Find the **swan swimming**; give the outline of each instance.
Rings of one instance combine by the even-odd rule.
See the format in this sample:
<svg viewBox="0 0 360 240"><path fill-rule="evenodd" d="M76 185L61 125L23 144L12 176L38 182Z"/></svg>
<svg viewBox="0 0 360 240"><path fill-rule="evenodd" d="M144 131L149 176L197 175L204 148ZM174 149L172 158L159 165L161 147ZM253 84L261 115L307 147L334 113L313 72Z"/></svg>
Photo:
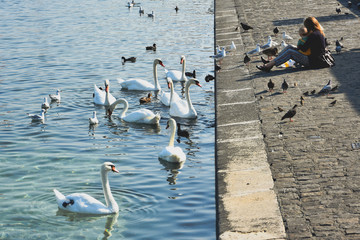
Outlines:
<svg viewBox="0 0 360 240"><path fill-rule="evenodd" d="M164 160L170 162L183 162L186 160L186 156L182 149L179 147L174 147L174 142L176 130L176 122L174 119L170 118L167 123L167 125L166 129L170 127L171 131L170 140L168 146L167 146L158 154L159 159Z"/></svg>
<svg viewBox="0 0 360 240"><path fill-rule="evenodd" d="M166 76L167 78L171 78L174 81L186 81L188 80L185 74L186 63L186 59L184 55L182 55L180 60L180 64L182 64L182 71L174 70L169 70L165 69Z"/></svg>
<svg viewBox="0 0 360 240"><path fill-rule="evenodd" d="M105 89L106 90L99 89L95 83L94 85L94 89L93 100L95 104L99 105L108 106L117 100L113 96L109 91L110 84L108 79L106 79L105 81L104 79ZM107 96L108 94L108 98Z"/></svg>
<svg viewBox="0 0 360 240"><path fill-rule="evenodd" d="M202 87L199 82L198 80L192 78L192 79L188 80L185 87L185 94L186 98L185 100L181 99L177 101L174 100L174 97L171 97L170 104L170 116L174 117L187 118L195 118L197 117L197 113L191 102L189 91L190 86L194 84L200 87ZM170 86L173 90L173 84L171 80L170 82ZM170 91L173 92L173 91L174 90Z"/></svg>
<svg viewBox="0 0 360 240"><path fill-rule="evenodd" d="M172 78L167 78L168 87L170 88L170 92L166 92L162 90L161 90L159 94L160 100L165 106L170 106L171 95L172 97L173 95L173 100L176 101L181 100L180 96L174 91L174 89L173 87L171 91L170 83L171 79Z"/></svg>
<svg viewBox="0 0 360 240"><path fill-rule="evenodd" d="M117 100L109 107L108 111L110 115L111 115L115 108L116 108L117 104L122 104L125 106L120 114L121 119L125 121L126 122L138 123L147 124L158 124L161 118L160 114L159 113L155 114L151 111L145 108L139 109L126 115L127 110L129 105L126 99L122 98L121 98Z"/></svg>
<svg viewBox="0 0 360 240"><path fill-rule="evenodd" d="M142 79L134 79L124 80L119 78L118 81L123 89L126 90L139 90L144 91L142 90L149 91L153 90L156 91L161 90L161 87L158 81L157 65L159 64L163 67L165 67L163 63L160 59L155 59L153 63L153 70L154 84Z"/></svg>
<svg viewBox="0 0 360 240"><path fill-rule="evenodd" d="M75 193L65 196L56 189L52 190L54 191L57 202L59 208L70 212L88 214L110 214L119 212L119 207L112 195L108 179L108 172L111 171L117 173L119 173L114 164L110 162L106 162L102 164L100 172L102 184L106 205L94 198L87 194L83 193Z"/></svg>

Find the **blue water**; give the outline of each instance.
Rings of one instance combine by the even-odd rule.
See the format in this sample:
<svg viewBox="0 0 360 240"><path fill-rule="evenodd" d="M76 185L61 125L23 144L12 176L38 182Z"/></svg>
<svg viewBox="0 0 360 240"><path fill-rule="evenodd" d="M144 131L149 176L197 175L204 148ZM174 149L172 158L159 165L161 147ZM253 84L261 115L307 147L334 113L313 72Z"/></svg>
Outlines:
<svg viewBox="0 0 360 240"><path fill-rule="evenodd" d="M214 6L211 0L188 1L184 0L143 1L141 4L146 13L155 12L155 19L138 15L138 8L127 9L125 1L101 0L58 1L36 0L12 1L0 1L0 233L0 239L108 239L215 239L214 126L214 94L213 83L205 83L204 78L208 73L212 74L213 62L208 56L213 53L213 14L207 10ZM184 166L171 166L158 160L158 153L168 144L170 132L164 128L169 117L168 110L156 98L148 105L139 105L139 99L149 92L122 91L117 78L127 79L133 77L143 78L152 81L152 63L155 58L161 58L167 68L181 70L180 55L185 55L187 59L187 72L196 69L198 78L203 87L192 86L190 92L192 101L198 113L197 120L176 119L190 132L190 140L182 138L175 144L183 149L187 156ZM66 195L75 192L87 193L104 202L99 171L100 165L106 161L112 161L121 174L109 174L110 187L120 208L120 214L100 217L71 214L59 211L52 191L54 187ZM92 99L93 85L103 86L104 79L110 79L110 91L116 98L123 97L130 103L129 112L144 107L160 113L162 117L159 126L153 127L126 123L120 120L117 109L111 119L107 118L102 107L94 105ZM33 123L25 113L40 113L40 107L44 97L54 92L61 88L62 99L61 103L52 103L44 123ZM94 110L98 111L99 125L93 128L89 127L88 120ZM121 64L121 56L137 56L136 63ZM159 67L159 77L162 88L167 90L163 68ZM157 43L157 52L146 51L144 47ZM174 89L180 93L182 88L178 83ZM180 10L177 14L174 9L177 4Z"/></svg>

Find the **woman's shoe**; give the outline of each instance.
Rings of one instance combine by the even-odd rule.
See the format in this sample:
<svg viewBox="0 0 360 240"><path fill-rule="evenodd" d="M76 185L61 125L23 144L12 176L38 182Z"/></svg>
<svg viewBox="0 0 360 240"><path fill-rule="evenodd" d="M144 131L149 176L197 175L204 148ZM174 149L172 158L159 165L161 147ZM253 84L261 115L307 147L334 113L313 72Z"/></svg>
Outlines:
<svg viewBox="0 0 360 240"><path fill-rule="evenodd" d="M261 56L261 61L265 64L269 63L271 61L269 61L265 59Z"/></svg>
<svg viewBox="0 0 360 240"><path fill-rule="evenodd" d="M262 66L256 66L256 68L262 71L266 72L270 72L271 68L270 67Z"/></svg>

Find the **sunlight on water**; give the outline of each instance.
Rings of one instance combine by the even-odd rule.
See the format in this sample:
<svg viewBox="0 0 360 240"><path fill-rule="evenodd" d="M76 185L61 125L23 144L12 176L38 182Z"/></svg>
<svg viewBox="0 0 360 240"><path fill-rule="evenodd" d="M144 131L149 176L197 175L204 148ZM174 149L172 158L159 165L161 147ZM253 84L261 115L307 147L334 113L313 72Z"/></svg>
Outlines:
<svg viewBox="0 0 360 240"><path fill-rule="evenodd" d="M211 0L189 1L145 1L141 3L146 15L140 16L138 7L126 8L127 1L99 0L81 1L41 1L15 1L0 2L0 179L2 183L0 187L0 239L215 239L214 106L214 84L203 81L206 74L213 74L213 62L209 57L213 52L213 15L207 9L214 7ZM190 89L191 99L198 114L196 120L176 119L190 134L190 139L180 138L175 144L183 149L187 158L186 162L181 166L158 160L158 153L169 143L170 131L165 129L170 110L155 98L150 104L140 105L139 99L147 95L145 91L122 91L117 79L141 78L153 83L152 65L155 58L161 58L167 69L181 70L180 55L185 55L187 62L186 71L191 72L195 69L202 88L193 85ZM99 171L100 165L106 161L112 161L121 174L109 174L109 181L114 196L120 208L119 215L103 216L88 216L59 211L52 189L56 188L64 194L87 193L105 203ZM105 116L104 107L93 105L94 84L103 87L105 78L110 80L110 92L117 98L125 98L129 103L129 113L143 107L161 113L160 126L149 126L127 123L119 118L120 109L116 109L111 119ZM55 93L57 89L61 89L61 103L52 102L43 122L32 122L26 113L40 114L43 98ZM168 91L163 67L158 67L159 80L163 90ZM92 111L96 111L100 123L94 127L89 126L88 118L92 116ZM121 64L121 56L136 57L136 62ZM150 46L157 43L157 52L145 50L145 46ZM175 83L175 89L180 95L182 86ZM154 19L146 17L152 10L156 14ZM176 5L181 9L177 14L174 9Z"/></svg>

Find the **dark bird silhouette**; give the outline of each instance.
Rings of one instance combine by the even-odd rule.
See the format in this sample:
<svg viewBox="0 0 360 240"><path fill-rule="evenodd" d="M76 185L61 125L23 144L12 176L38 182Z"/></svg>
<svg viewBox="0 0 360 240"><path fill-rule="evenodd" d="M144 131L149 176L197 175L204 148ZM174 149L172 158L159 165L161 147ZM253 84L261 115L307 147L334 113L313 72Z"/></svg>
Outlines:
<svg viewBox="0 0 360 240"><path fill-rule="evenodd" d="M221 69L221 67L219 65L215 64L215 71L220 71Z"/></svg>
<svg viewBox="0 0 360 240"><path fill-rule="evenodd" d="M292 118L296 115L296 110L297 104L295 104L293 108L289 110L288 111L281 119L282 120L287 119L285 118L289 118L291 123L292 122L293 122Z"/></svg>
<svg viewBox="0 0 360 240"><path fill-rule="evenodd" d="M280 107L276 108L280 111L278 112L283 112L284 110L284 109Z"/></svg>
<svg viewBox="0 0 360 240"><path fill-rule="evenodd" d="M244 64L248 65L249 62L250 64L251 59L245 52L245 56L243 62L244 60Z"/></svg>
<svg viewBox="0 0 360 240"><path fill-rule="evenodd" d="M123 55L122 59L122 63L124 66L125 62L132 62L132 63L136 62L136 57L125 58Z"/></svg>
<svg viewBox="0 0 360 240"><path fill-rule="evenodd" d="M331 80L329 80L327 84L317 93L320 95L322 95L329 94L332 88L331 84Z"/></svg>
<svg viewBox="0 0 360 240"><path fill-rule="evenodd" d="M337 85L333 87L330 91L333 92L338 90L338 85Z"/></svg>
<svg viewBox="0 0 360 240"><path fill-rule="evenodd" d="M337 15L338 14L342 13L341 12L340 4L339 6L338 4L339 7L336 8Z"/></svg>
<svg viewBox="0 0 360 240"><path fill-rule="evenodd" d="M74 200L73 199L69 199L69 202L65 202L65 200L62 205L65 209L68 205L73 205L74 204Z"/></svg>
<svg viewBox="0 0 360 240"><path fill-rule="evenodd" d="M178 137L184 137L189 139L190 135L188 131L186 130L182 130L181 127L180 123L177 123L177 133Z"/></svg>
<svg viewBox="0 0 360 240"><path fill-rule="evenodd" d="M286 93L289 86L285 79L284 80L281 87L283 91L283 93Z"/></svg>
<svg viewBox="0 0 360 240"><path fill-rule="evenodd" d="M151 102L151 99L152 95L150 92L147 97L144 97L140 98L139 102L141 103L139 104L143 104Z"/></svg>
<svg viewBox="0 0 360 240"><path fill-rule="evenodd" d="M276 36L279 32L278 26L277 28L276 26L273 30L273 32L275 35Z"/></svg>
<svg viewBox="0 0 360 240"><path fill-rule="evenodd" d="M336 48L335 49L337 53L340 53L343 47L344 47L340 42L339 40L336 40Z"/></svg>
<svg viewBox="0 0 360 240"><path fill-rule="evenodd" d="M305 96L309 96L309 91L307 91L302 94Z"/></svg>
<svg viewBox="0 0 360 240"><path fill-rule="evenodd" d="M175 8L176 14L179 10L178 6L177 5Z"/></svg>
<svg viewBox="0 0 360 240"><path fill-rule="evenodd" d="M348 8L351 8L352 6L352 1L349 0L347 4Z"/></svg>
<svg viewBox="0 0 360 240"><path fill-rule="evenodd" d="M252 29L254 28L249 25L241 22L241 24L240 22L241 26L244 30L245 31Z"/></svg>
<svg viewBox="0 0 360 240"><path fill-rule="evenodd" d="M194 69L193 72L185 72L185 74L186 76L196 78L196 72Z"/></svg>
<svg viewBox="0 0 360 240"><path fill-rule="evenodd" d="M270 47L272 48L268 48L262 51L263 54L267 55L268 59L271 57L276 56L278 53L278 48L276 47Z"/></svg>
<svg viewBox="0 0 360 240"><path fill-rule="evenodd" d="M271 61L264 59L261 55L261 62L262 60L263 64L266 64L270 62Z"/></svg>
<svg viewBox="0 0 360 240"><path fill-rule="evenodd" d="M335 100L331 102L330 105L331 107L335 105L337 101L338 100Z"/></svg>
<svg viewBox="0 0 360 240"><path fill-rule="evenodd" d="M312 90L311 93L313 96L316 92L316 90Z"/></svg>
<svg viewBox="0 0 360 240"><path fill-rule="evenodd" d="M209 81L215 80L215 77L210 74L209 74L205 77L205 81L207 82L211 82Z"/></svg>
<svg viewBox="0 0 360 240"><path fill-rule="evenodd" d="M270 93L271 92L272 92L274 88L275 84L273 83L271 79L270 79L267 85Z"/></svg>
<svg viewBox="0 0 360 240"><path fill-rule="evenodd" d="M301 106L304 106L304 99L302 95L300 98L300 102Z"/></svg>
<svg viewBox="0 0 360 240"><path fill-rule="evenodd" d="M151 46L146 46L146 50L151 50L156 51L156 47L157 48L155 43Z"/></svg>

